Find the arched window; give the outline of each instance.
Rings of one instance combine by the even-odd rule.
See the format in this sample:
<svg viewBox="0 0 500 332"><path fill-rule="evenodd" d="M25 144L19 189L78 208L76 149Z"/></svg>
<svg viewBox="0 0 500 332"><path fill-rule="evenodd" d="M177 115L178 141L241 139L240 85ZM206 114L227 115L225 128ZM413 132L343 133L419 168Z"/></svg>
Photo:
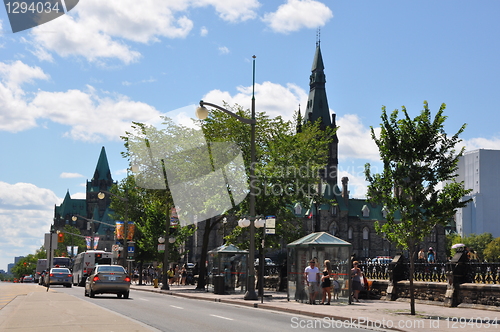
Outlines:
<svg viewBox="0 0 500 332"><path fill-rule="evenodd" d="M336 222L334 221L333 221L330 226L330 233L335 236L336 236L336 235L338 231L338 226Z"/></svg>
<svg viewBox="0 0 500 332"><path fill-rule="evenodd" d="M368 227L364 227L363 230L363 240L368 240L369 238L369 229Z"/></svg>
<svg viewBox="0 0 500 332"><path fill-rule="evenodd" d="M349 227L348 232L348 239L351 239L349 240L353 239L353 228L351 227Z"/></svg>

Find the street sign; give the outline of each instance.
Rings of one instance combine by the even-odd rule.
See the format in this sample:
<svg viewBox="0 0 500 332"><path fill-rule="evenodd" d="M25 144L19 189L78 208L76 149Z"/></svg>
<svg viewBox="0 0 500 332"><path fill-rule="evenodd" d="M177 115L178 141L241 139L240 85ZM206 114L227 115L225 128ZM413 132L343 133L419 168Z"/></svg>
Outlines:
<svg viewBox="0 0 500 332"><path fill-rule="evenodd" d="M158 252L163 253L165 250L165 244L158 244Z"/></svg>
<svg viewBox="0 0 500 332"><path fill-rule="evenodd" d="M265 231L266 231L265 234L276 234L275 232L275 228L266 228Z"/></svg>
<svg viewBox="0 0 500 332"><path fill-rule="evenodd" d="M265 223L266 228L273 228L274 230L275 226L276 220L275 218L270 218L265 220L266 224Z"/></svg>

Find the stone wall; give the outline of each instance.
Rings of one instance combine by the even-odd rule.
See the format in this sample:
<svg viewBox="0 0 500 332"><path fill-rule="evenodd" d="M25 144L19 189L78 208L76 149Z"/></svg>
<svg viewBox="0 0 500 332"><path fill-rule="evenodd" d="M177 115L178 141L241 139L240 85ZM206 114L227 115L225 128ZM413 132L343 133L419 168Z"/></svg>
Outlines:
<svg viewBox="0 0 500 332"><path fill-rule="evenodd" d="M500 308L500 284L486 284L464 283L457 286L455 290L457 302L456 305L492 306ZM442 305L445 301L448 285L444 282L424 282L414 281L415 293L415 300L440 302ZM389 282L388 280L370 280L371 284L371 289L369 293L365 292L361 293L362 298L381 299L385 299ZM395 284L396 292L396 298L400 299L403 298L409 299L410 295L409 290L409 281L400 281Z"/></svg>

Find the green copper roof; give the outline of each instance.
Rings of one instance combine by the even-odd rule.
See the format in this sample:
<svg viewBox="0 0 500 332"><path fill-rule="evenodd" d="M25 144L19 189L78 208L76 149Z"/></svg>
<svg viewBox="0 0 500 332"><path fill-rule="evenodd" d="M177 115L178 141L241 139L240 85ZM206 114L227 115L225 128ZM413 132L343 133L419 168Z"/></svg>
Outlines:
<svg viewBox="0 0 500 332"><path fill-rule="evenodd" d="M60 206L55 206L55 213L60 215L62 217L78 215L86 215L86 199L72 199L68 190L64 199Z"/></svg>
<svg viewBox="0 0 500 332"><path fill-rule="evenodd" d="M104 146L103 146L100 154L96 168L93 179L98 180L107 180L111 179L111 175L110 171L107 157Z"/></svg>
<svg viewBox="0 0 500 332"><path fill-rule="evenodd" d="M288 244L289 247L294 247L301 246L299 247L314 246L319 246L317 245L324 246L351 246L351 243L347 242L328 233L324 232L315 232L317 233L312 233L305 236L293 242Z"/></svg>
<svg viewBox="0 0 500 332"><path fill-rule="evenodd" d="M212 254L221 253L240 254L248 254L248 251L240 249L232 244L228 244L230 245L223 245L216 248L208 252Z"/></svg>

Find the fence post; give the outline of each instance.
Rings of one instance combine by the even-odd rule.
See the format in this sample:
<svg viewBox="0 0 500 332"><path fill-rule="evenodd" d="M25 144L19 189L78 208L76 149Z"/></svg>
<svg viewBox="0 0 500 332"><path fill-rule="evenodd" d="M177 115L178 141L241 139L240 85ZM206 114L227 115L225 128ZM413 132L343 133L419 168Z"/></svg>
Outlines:
<svg viewBox="0 0 500 332"><path fill-rule="evenodd" d="M407 267L407 263L406 265L404 256L400 255L396 255L392 261L389 265L388 271L389 275L389 280L386 295L386 300L391 301L395 301L397 298L397 282L405 279L405 271Z"/></svg>
<svg viewBox="0 0 500 332"><path fill-rule="evenodd" d="M446 265L447 284L447 288L444 301L444 306L450 307L454 307L458 306L459 302L459 293L460 289L459 285L463 283L470 282L468 279L469 271L470 267L468 263L468 257L466 251L461 251L456 253L452 259Z"/></svg>

